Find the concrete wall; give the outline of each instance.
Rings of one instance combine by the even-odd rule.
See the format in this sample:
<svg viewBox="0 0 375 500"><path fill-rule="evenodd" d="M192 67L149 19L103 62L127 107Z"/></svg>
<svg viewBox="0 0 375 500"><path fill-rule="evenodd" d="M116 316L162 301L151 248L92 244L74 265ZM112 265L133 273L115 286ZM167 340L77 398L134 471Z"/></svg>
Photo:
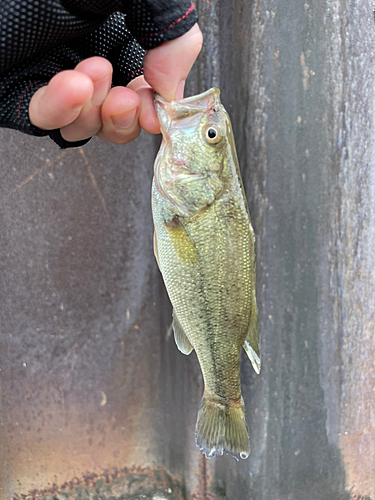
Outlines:
<svg viewBox="0 0 375 500"><path fill-rule="evenodd" d="M307 500L375 499L375 271L374 56L375 30L372 6L369 1L341 0L302 3L295 0L198 0L205 45L187 86L187 96L217 85L233 123L239 158L256 236L258 276L257 289L262 339L262 373L257 377L244 357L242 379L252 443L251 458L238 463L226 456L207 461L194 446L194 423L203 385L195 354L185 358L165 335L171 319L170 306L153 255L150 195L153 161L159 139L144 134L130 146L115 146L93 139L85 148L63 152L47 139L29 138L13 131L1 130L0 237L0 376L1 386L0 469L3 498L62 496L68 492L75 497L260 500Z"/></svg>

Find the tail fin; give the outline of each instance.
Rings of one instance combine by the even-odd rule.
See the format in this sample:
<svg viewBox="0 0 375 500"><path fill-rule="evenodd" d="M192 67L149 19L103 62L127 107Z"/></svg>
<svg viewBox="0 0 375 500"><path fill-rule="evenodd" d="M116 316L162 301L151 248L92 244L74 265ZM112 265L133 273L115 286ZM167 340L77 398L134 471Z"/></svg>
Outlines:
<svg viewBox="0 0 375 500"><path fill-rule="evenodd" d="M235 403L227 400L218 396L204 393L203 397L200 404L196 426L196 442L199 449L204 453L207 458L212 458L217 455L223 455L224 452L232 456L238 460L239 458L246 459L249 455L249 439L247 426L245 416L244 404L242 399Z"/></svg>

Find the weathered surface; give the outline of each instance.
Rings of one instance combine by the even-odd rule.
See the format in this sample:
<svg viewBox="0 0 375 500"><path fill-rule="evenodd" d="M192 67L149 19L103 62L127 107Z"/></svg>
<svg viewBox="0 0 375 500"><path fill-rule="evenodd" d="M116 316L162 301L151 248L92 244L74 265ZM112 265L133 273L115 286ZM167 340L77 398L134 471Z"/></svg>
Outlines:
<svg viewBox="0 0 375 500"><path fill-rule="evenodd" d="M129 468L125 467L120 470L116 469L108 470L99 475L95 473L90 474L86 474L81 478L76 478L59 486L55 484L44 490L30 490L27 495L22 495L23 500L38 500L42 499L49 500L88 500L100 498L110 498L114 500L126 498L128 500L183 500L182 489L182 480L177 476L173 476L162 467L150 468L133 467Z"/></svg>
<svg viewBox="0 0 375 500"><path fill-rule="evenodd" d="M375 497L374 434L374 300L374 228L373 95L374 68L371 58L374 47L372 6L365 2L325 2L313 5L287 1L260 1L248 6L245 1L235 10L231 4L222 12L222 41L219 83L226 106L233 102L232 118L257 238L259 302L261 310L263 342L263 377L248 384L253 399L251 425L255 451L250 466L252 478L248 486L256 498L341 498L345 488L355 495Z"/></svg>
<svg viewBox="0 0 375 500"><path fill-rule="evenodd" d="M144 137L128 148L109 146L94 140L83 153L79 150L63 153L47 141L21 137L9 131L2 131L3 169L1 188L1 310L2 468L2 487L6 498L33 490L45 489L53 483L60 485L84 474L101 474L103 470L136 465L172 464L181 477L185 471L184 456L178 452L184 445L184 432L177 431L177 422L184 422L187 414L182 393L172 378L184 377L184 363L176 370L177 357L168 352L173 345L165 341L170 311L153 257L150 191L155 146L153 137ZM196 399L192 416L200 399L199 385L191 391ZM169 440L178 441L179 447L168 446ZM186 387L187 399L194 401ZM191 375L188 383L197 384ZM149 154L143 153L147 142ZM21 150L18 140L24 138Z"/></svg>
<svg viewBox="0 0 375 500"><path fill-rule="evenodd" d="M257 377L244 357L242 379L252 443L252 457L239 463L226 456L207 461L194 446L194 424L203 386L195 356L184 357L165 336L171 311L153 255L150 189L157 140L145 135L131 145L120 147L94 140L82 150L62 152L48 140L28 138L11 131L1 130L0 237L0 357L1 405L0 490L6 499L33 491L58 492L65 483L100 477L103 471L162 466L169 470L159 484L153 472L148 472L148 491L136 491L135 495L168 495L173 475L176 494L188 499L340 500L350 498L375 498L375 342L374 331L375 289L374 74L375 32L371 3L342 0L303 3L293 0L198 1L205 37L205 48L187 86L190 94L218 85L222 90L222 100L231 117L257 241L258 269L257 291L262 339L262 374ZM125 480L117 490L112 475L107 484L111 495L130 499Z"/></svg>

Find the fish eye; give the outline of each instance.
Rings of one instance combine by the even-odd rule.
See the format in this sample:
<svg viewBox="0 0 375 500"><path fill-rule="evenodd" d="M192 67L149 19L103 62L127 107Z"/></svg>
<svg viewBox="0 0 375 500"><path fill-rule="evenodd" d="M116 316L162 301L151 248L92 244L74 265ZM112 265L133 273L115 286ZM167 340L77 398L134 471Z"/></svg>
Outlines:
<svg viewBox="0 0 375 500"><path fill-rule="evenodd" d="M205 133L205 139L207 143L212 144L217 144L222 138L222 136L220 130L215 126L211 125L206 128Z"/></svg>

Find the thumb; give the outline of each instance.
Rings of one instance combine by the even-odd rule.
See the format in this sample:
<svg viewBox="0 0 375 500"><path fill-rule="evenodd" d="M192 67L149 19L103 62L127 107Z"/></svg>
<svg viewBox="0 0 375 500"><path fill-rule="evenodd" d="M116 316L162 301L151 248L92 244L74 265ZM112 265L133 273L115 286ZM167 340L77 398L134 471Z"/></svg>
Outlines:
<svg viewBox="0 0 375 500"><path fill-rule="evenodd" d="M196 23L189 31L182 36L174 40L168 41L157 47L148 51L144 59L144 75L145 79L152 88L167 101L178 100L183 98L183 90L185 81L201 49L202 43L202 34L198 25Z"/></svg>

